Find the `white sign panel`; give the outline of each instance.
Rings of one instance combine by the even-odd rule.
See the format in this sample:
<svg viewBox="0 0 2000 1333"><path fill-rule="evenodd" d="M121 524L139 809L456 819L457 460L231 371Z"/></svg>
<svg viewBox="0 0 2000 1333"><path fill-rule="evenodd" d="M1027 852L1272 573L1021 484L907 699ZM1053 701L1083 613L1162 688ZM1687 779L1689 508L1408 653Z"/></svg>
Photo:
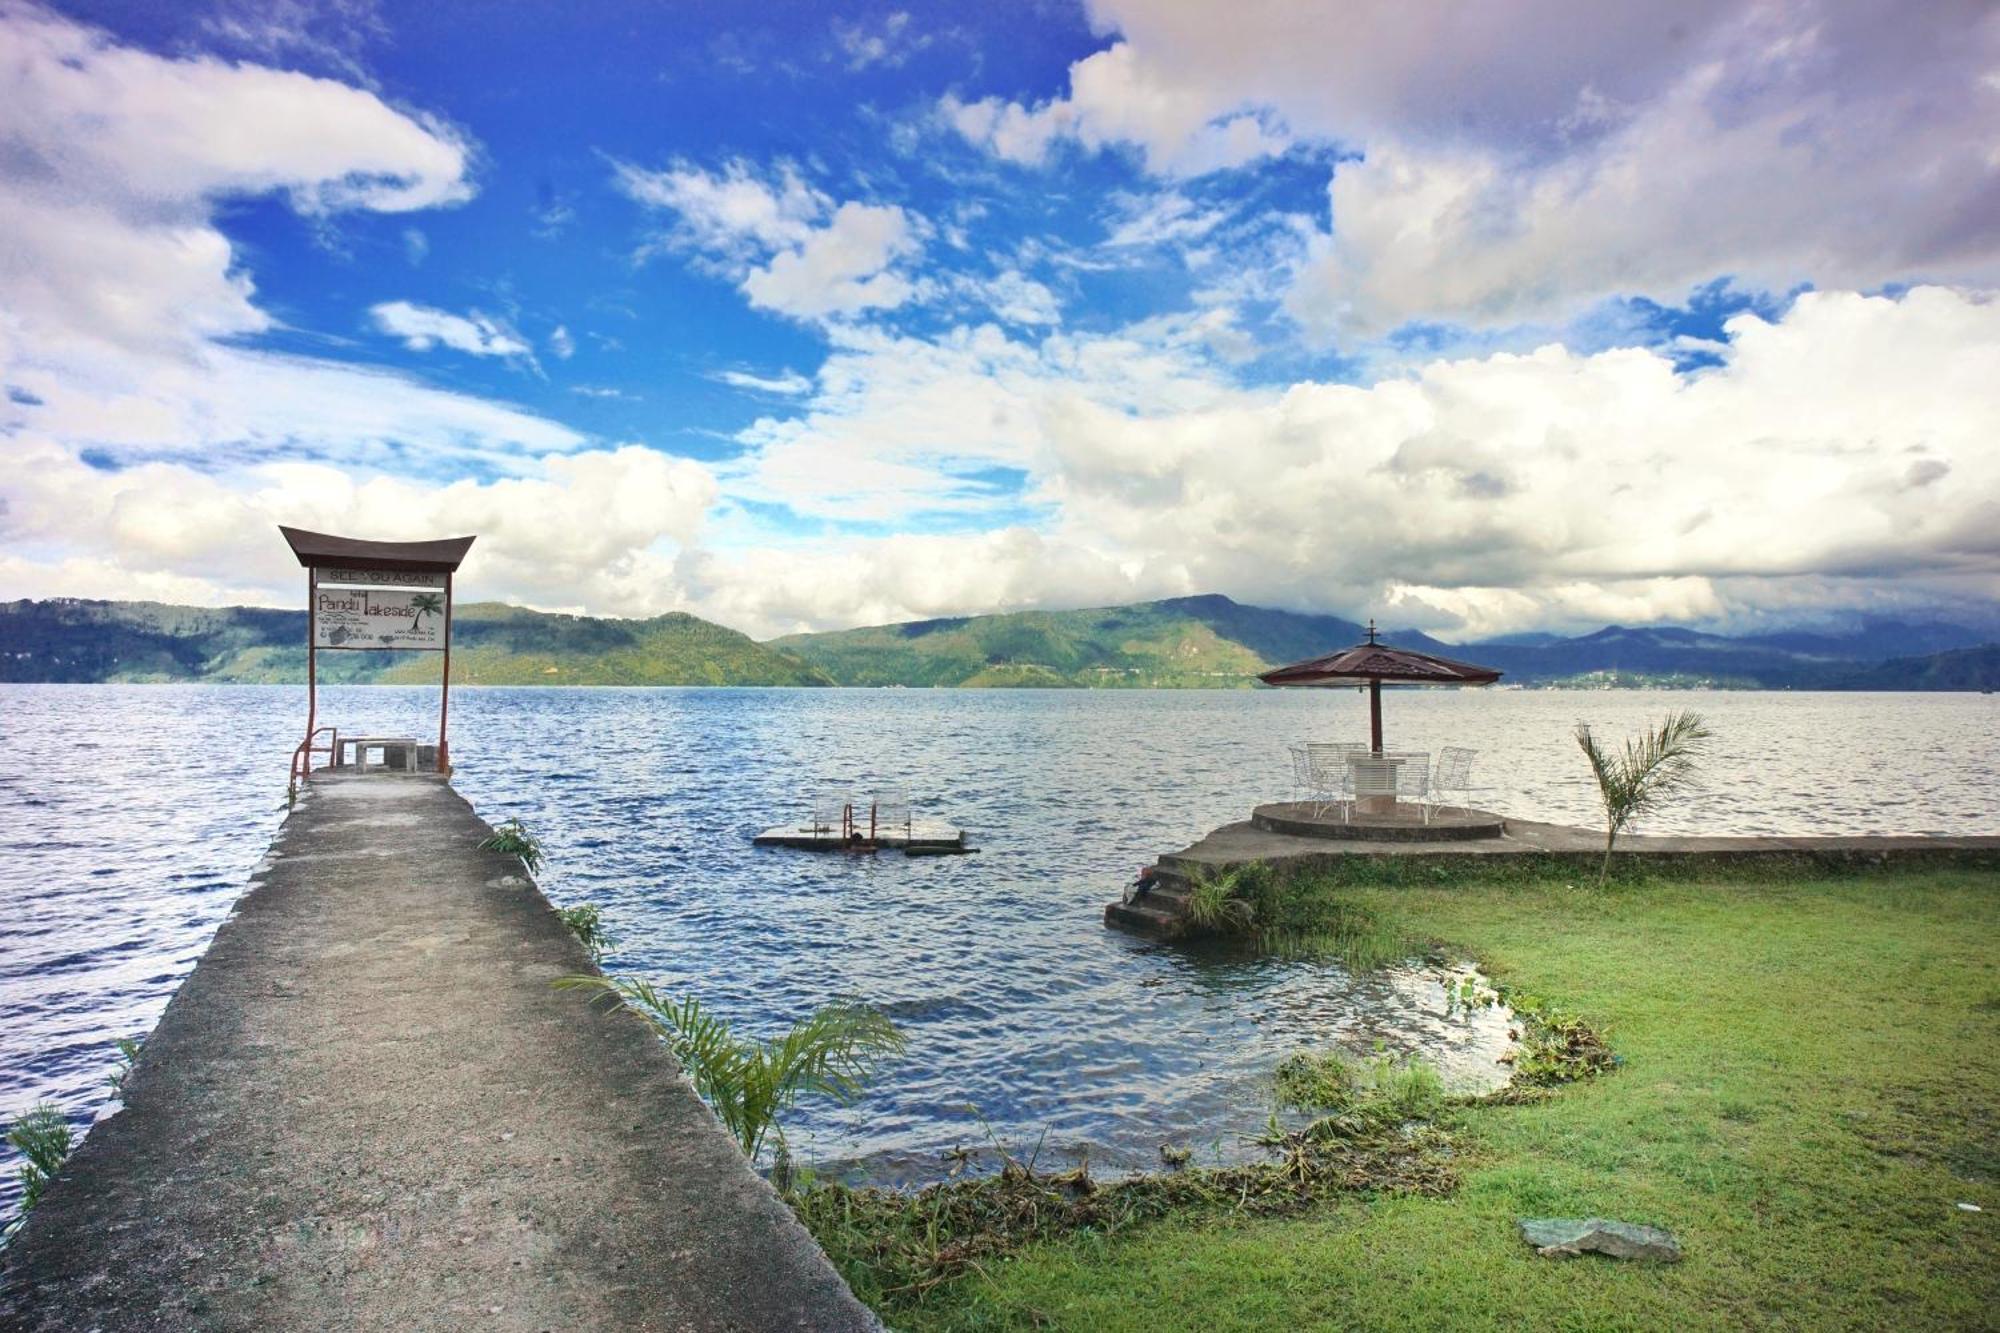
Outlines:
<svg viewBox="0 0 2000 1333"><path fill-rule="evenodd" d="M444 575L427 571L401 570L368 570L337 567L322 567L316 572L317 581L322 584L358 585L431 589L443 589Z"/></svg>
<svg viewBox="0 0 2000 1333"><path fill-rule="evenodd" d="M445 595L440 591L373 588L336 588L319 586L314 589L314 647L332 649L441 650L444 646Z"/></svg>

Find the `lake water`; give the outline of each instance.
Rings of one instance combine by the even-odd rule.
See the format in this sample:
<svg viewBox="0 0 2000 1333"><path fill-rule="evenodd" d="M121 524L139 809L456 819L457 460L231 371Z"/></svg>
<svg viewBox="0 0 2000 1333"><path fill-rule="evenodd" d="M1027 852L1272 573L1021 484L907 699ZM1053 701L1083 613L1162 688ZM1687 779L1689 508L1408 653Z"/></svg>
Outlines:
<svg viewBox="0 0 2000 1333"><path fill-rule="evenodd" d="M697 994L747 1031L768 1033L835 996L883 1006L907 1032L911 1050L857 1107L802 1106L787 1123L801 1155L891 1181L936 1177L943 1149L989 1144L1112 1168L1149 1165L1163 1141L1225 1151L1266 1117L1269 1069L1298 1047L1395 1038L1469 1079L1491 1065L1493 1019L1446 1014L1441 986L1415 972L1356 979L1325 963L1209 958L1104 931L1100 911L1147 862L1287 791L1289 741L1362 737L1366 702L1354 692L1079 692L480 689L453 695L455 782L489 821L520 815L548 847L543 886L555 902L597 901L620 944L606 966ZM238 895L281 819L286 763L304 719L301 689L253 687L0 686L0 1119L50 1097L82 1119L105 1108L113 1039L147 1031ZM1617 736L1674 707L1699 706L1718 734L1707 789L1678 802L1646 829L1719 833L2000 833L1999 696L1405 690L1384 698L1391 747L1477 746L1486 804L1521 817L1591 823L1594 792L1568 732L1580 717ZM920 811L967 827L980 856L921 860L752 849L752 833L800 815L820 787L879 783L910 790ZM377 688L323 690L321 716L350 732L421 734L435 720L433 691Z"/></svg>

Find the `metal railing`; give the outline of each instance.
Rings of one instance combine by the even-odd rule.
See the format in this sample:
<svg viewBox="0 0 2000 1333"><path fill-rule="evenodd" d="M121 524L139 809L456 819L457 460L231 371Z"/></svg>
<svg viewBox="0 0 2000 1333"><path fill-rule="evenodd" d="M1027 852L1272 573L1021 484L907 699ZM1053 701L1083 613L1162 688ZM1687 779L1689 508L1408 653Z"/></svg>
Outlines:
<svg viewBox="0 0 2000 1333"><path fill-rule="evenodd" d="M338 737L336 728L328 726L317 728L301 741L293 752L290 769L289 782L293 787L310 775L310 757L316 753L326 753L329 757L328 768L338 766ZM313 746L312 741L322 733L330 738L325 747Z"/></svg>

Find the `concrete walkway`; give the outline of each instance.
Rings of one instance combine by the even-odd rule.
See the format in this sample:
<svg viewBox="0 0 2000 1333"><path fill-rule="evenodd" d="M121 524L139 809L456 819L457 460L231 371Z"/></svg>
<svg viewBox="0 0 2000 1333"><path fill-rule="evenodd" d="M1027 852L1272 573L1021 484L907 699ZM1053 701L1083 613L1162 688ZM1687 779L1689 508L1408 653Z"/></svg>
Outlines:
<svg viewBox="0 0 2000 1333"><path fill-rule="evenodd" d="M268 867L169 1006L129 1081L126 1109L93 1129L5 1257L0 1327L8 1330L861 1329L876 1326L789 1211L747 1164L646 1027L629 1013L601 1013L549 981L591 966L516 860L475 848L489 830L447 784L423 777L320 779L282 828Z"/></svg>

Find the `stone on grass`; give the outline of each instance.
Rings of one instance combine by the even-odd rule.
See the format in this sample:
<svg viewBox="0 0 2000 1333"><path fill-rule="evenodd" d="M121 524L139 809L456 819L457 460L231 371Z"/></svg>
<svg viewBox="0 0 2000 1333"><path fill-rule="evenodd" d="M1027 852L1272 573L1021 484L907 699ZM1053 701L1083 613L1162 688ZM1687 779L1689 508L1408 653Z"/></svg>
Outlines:
<svg viewBox="0 0 2000 1333"><path fill-rule="evenodd" d="M1682 1256L1679 1244L1669 1232L1658 1228L1606 1219L1522 1218L1518 1220L1523 1238L1543 1257L1573 1257L1592 1250L1616 1258L1678 1262Z"/></svg>

